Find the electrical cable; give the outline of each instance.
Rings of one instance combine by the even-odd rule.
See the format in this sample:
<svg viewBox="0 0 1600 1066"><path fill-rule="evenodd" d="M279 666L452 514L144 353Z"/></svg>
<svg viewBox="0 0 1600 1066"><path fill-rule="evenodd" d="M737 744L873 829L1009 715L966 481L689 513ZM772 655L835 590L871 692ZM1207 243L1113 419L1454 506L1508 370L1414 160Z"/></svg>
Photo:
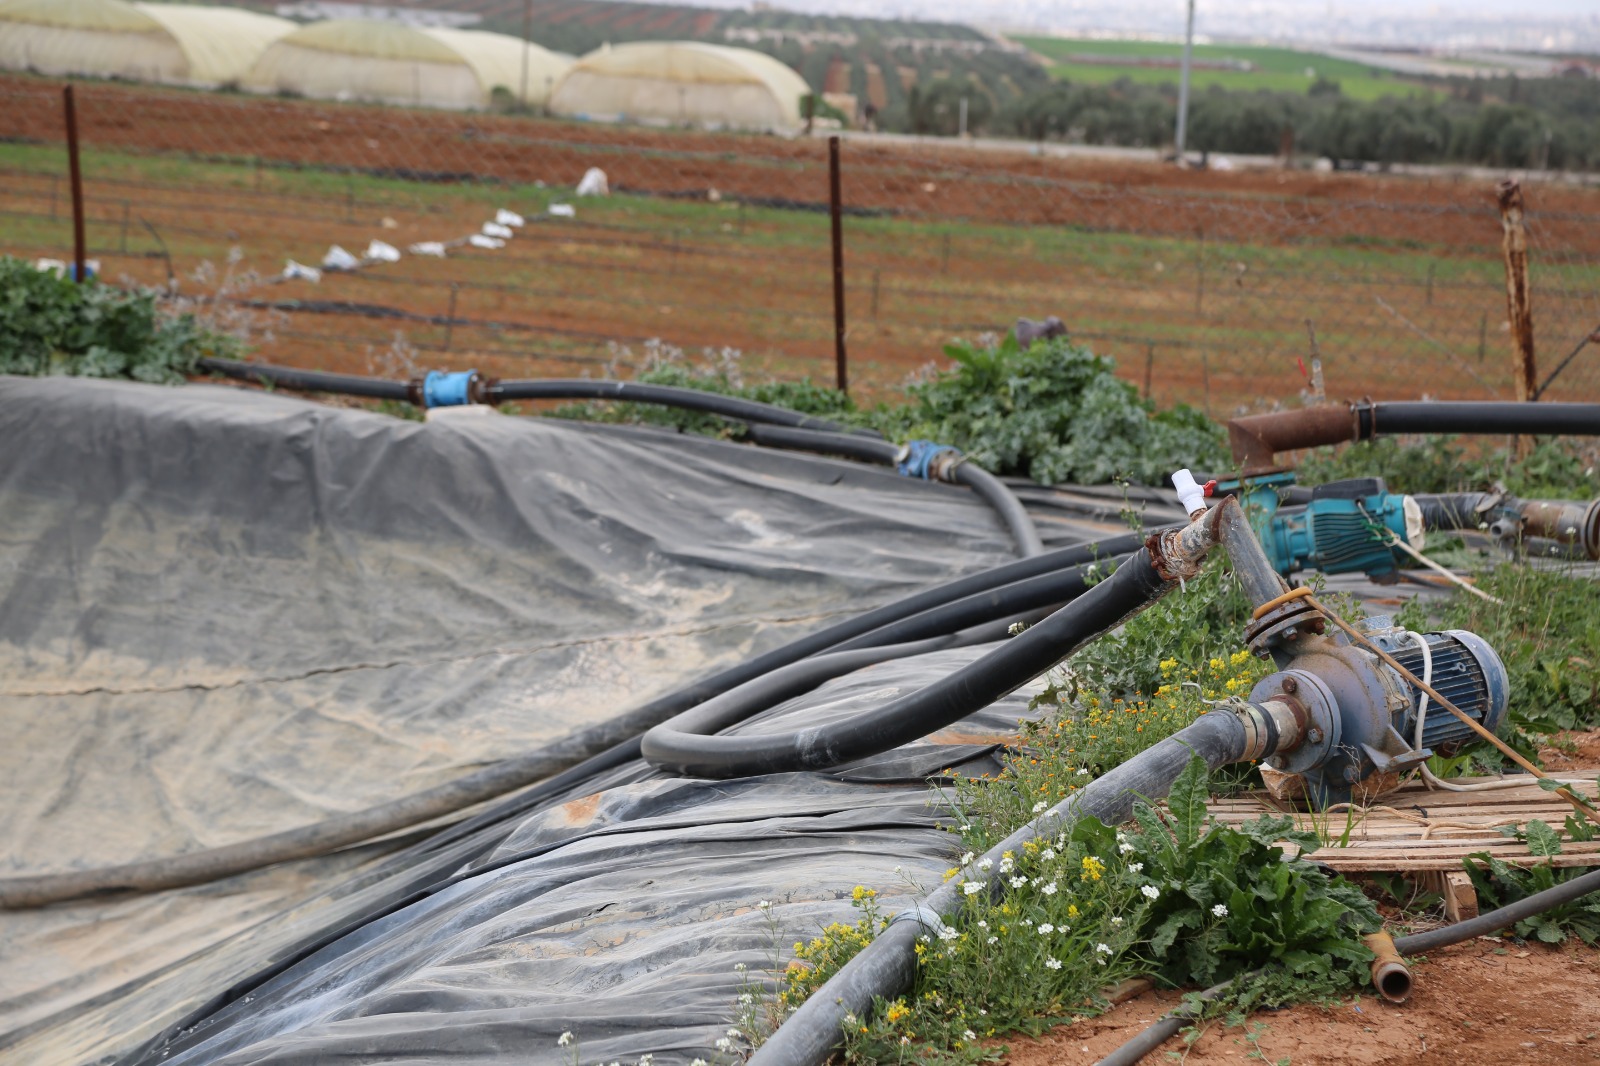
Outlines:
<svg viewBox="0 0 1600 1066"><path fill-rule="evenodd" d="M1458 792L1475 792L1522 786L1528 782L1508 778L1468 784L1447 781L1436 776L1423 761L1419 766L1420 775L1430 789ZM1431 686L1433 662L1431 647L1423 634L1408 630L1405 634L1421 649L1423 660L1422 684ZM1419 690L1419 702L1412 746L1419 750L1423 747L1423 740L1429 696L1426 690Z"/></svg>

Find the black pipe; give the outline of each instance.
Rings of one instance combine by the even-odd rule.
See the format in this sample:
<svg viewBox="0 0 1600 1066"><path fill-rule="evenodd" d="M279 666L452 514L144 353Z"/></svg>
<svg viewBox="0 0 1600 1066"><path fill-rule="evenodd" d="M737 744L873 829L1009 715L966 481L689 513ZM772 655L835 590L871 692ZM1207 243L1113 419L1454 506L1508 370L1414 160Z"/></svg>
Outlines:
<svg viewBox="0 0 1600 1066"><path fill-rule="evenodd" d="M1394 944L1399 953L1415 955L1492 933L1526 919L1600 890L1600 869L1482 915L1433 930L1395 939ZM1098 1062L1095 1066L1133 1066L1178 1032L1193 1019L1192 1011L1186 1005L1172 1010ZM1200 994L1202 1000L1214 999L1234 983L1230 981L1209 988Z"/></svg>
<svg viewBox="0 0 1600 1066"><path fill-rule="evenodd" d="M962 903L964 881L988 882L1006 852L1019 853L1030 840L1052 838L1083 817L1094 817L1109 825L1127 821L1137 798L1155 800L1167 795L1172 784L1194 756L1199 755L1211 769L1242 759L1248 747L1245 730L1237 715L1214 711L1098 778L1005 839L927 897L920 905L902 914L804 1002L752 1056L748 1066L819 1066L830 1058L839 1041L844 1014L868 1015L875 1001L890 1000L912 988L917 968L915 948L919 936L933 932L940 917L955 913Z"/></svg>
<svg viewBox="0 0 1600 1066"><path fill-rule="evenodd" d="M651 729L642 740L643 756L656 767L680 774L720 778L827 768L882 752L926 735L991 704L1071 655L1076 649L1161 597L1173 583L1161 579L1146 549L1142 549L1107 578L1074 601L978 661L883 707L833 723L788 734L740 736L705 736L709 724L698 708Z"/></svg>
<svg viewBox="0 0 1600 1066"><path fill-rule="evenodd" d="M868 430L852 431L836 422L769 404L697 390L633 382L571 379L489 381L483 391L486 402L493 404L521 400L562 400L595 399L652 404L698 411L752 424L768 424L877 438L878 434Z"/></svg>
<svg viewBox="0 0 1600 1066"><path fill-rule="evenodd" d="M301 391L323 392L405 402L411 399L409 384L362 376L346 375L213 358L202 358L196 362L196 370L244 381Z"/></svg>
<svg viewBox="0 0 1600 1066"><path fill-rule="evenodd" d="M1380 402L1355 404L1357 439L1365 440L1380 435L1405 434L1552 435L1600 435L1600 403L1491 402L1473 401L1429 401L1425 402Z"/></svg>
<svg viewBox="0 0 1600 1066"><path fill-rule="evenodd" d="M635 737L651 727L746 682L841 644L851 649L919 639L1032 609L1036 605L1027 595L989 594L1098 558L1098 546L1076 546L1013 562L938 586L841 622L693 683L634 710L573 733L537 751L516 756L444 784L367 809L263 837L181 855L83 871L0 879L0 909L19 909L98 894L149 891L211 881L277 863L315 856L444 816L538 782ZM1127 548L1132 536L1109 539L1108 549ZM1069 578L1045 588L1070 588L1075 578Z"/></svg>

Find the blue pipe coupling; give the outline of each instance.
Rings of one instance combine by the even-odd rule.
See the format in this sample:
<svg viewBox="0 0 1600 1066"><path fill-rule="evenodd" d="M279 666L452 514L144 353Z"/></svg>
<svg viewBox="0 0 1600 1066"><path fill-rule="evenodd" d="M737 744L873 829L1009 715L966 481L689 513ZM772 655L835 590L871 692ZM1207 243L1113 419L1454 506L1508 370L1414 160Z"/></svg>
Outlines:
<svg viewBox="0 0 1600 1066"><path fill-rule="evenodd" d="M952 446L926 440L912 440L903 445L895 457L896 470L903 476L920 478L926 480L949 480L956 464L961 458L961 452Z"/></svg>
<svg viewBox="0 0 1600 1066"><path fill-rule="evenodd" d="M429 408L466 405L477 401L474 386L479 379L476 369L462 372L429 371L422 380L421 397L423 407Z"/></svg>

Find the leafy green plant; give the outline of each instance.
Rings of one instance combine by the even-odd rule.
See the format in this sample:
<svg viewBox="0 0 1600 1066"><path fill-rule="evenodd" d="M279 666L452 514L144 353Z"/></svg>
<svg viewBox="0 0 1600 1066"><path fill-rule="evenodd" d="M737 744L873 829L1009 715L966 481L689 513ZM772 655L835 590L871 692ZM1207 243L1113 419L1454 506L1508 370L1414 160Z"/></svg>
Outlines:
<svg viewBox="0 0 1600 1066"><path fill-rule="evenodd" d="M1514 866L1485 852L1476 853L1463 860L1484 909L1499 909L1587 873L1585 868L1556 868L1551 860L1562 853L1561 837L1551 826L1536 818L1528 822L1518 834L1526 843L1532 855L1544 858L1545 862L1526 868ZM1568 936L1575 936L1591 947L1600 945L1600 899L1588 895L1516 922L1512 928L1516 935L1552 944L1564 942ZM1595 826L1575 813L1566 819L1565 830L1574 841L1588 842L1595 838Z"/></svg>
<svg viewBox="0 0 1600 1066"><path fill-rule="evenodd" d="M1086 817L1052 838L1032 840L994 860L977 861L994 882L962 881L962 907L936 932L922 934L916 946L920 973L911 995L878 1006L871 1019L848 1018L845 1036L850 1060L861 1061L976 1062L993 1054L982 1041L1012 1031L1036 1032L1063 1019L1096 1012L1104 1006L1103 991L1125 977L1148 972L1176 985L1206 984L1273 963L1294 979L1252 984L1256 1005L1275 1005L1291 998L1325 998L1355 985L1371 957L1358 937L1380 926L1376 910L1358 888L1300 859L1285 860L1279 841L1314 848L1314 838L1294 831L1290 819L1265 818L1238 828L1211 823L1206 807L1211 781L1202 760L1195 758L1176 781L1164 809L1140 802L1132 825L1121 830ZM838 957L852 955L880 919L870 910L856 926L833 929L803 948L809 959L826 958L831 973ZM991 834L969 822L962 827L964 842L974 849ZM822 974L807 970L789 986L814 992ZM1042 799L1019 818L1034 817L1048 805ZM961 865L975 862L970 850Z"/></svg>
<svg viewBox="0 0 1600 1066"><path fill-rule="evenodd" d="M81 285L16 258L0 256L0 373L35 375L53 374L134 380L169 384L181 382L201 356L237 356L240 342L204 327L192 314L167 314L159 307L156 294L149 290L124 290L92 280Z"/></svg>
<svg viewBox="0 0 1600 1066"><path fill-rule="evenodd" d="M1172 470L1187 466L1220 466L1226 463L1220 428L1199 411L1183 406L1158 413L1131 385L1113 376L1114 363L1062 338L1041 340L1024 349L1010 334L995 344L954 343L944 349L955 366L909 388L907 404L874 409L871 423L892 439L927 438L954 445L992 473L1024 475L1042 483L1105 483L1120 477L1147 484L1160 483Z"/></svg>

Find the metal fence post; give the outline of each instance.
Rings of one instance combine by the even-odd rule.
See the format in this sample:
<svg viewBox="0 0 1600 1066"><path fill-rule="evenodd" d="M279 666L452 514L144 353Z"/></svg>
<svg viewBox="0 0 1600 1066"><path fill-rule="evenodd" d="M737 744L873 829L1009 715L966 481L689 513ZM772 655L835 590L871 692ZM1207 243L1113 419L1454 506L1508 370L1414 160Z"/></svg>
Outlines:
<svg viewBox="0 0 1600 1066"><path fill-rule="evenodd" d="M848 393L843 252L842 242L840 156L840 137L832 134L829 138L829 166L834 314L835 324L836 386L842 393Z"/></svg>
<svg viewBox="0 0 1600 1066"><path fill-rule="evenodd" d="M1514 349L1513 378L1517 400L1526 402L1537 398L1537 382L1530 292L1528 282L1528 262L1522 191L1519 182L1510 178L1496 186L1503 225L1503 252L1505 265L1508 312Z"/></svg>
<svg viewBox="0 0 1600 1066"><path fill-rule="evenodd" d="M73 86L69 85L63 89L65 120L68 148L70 182L72 201L74 244L74 278L81 284L86 278L86 245L83 194L79 153L78 130Z"/></svg>

